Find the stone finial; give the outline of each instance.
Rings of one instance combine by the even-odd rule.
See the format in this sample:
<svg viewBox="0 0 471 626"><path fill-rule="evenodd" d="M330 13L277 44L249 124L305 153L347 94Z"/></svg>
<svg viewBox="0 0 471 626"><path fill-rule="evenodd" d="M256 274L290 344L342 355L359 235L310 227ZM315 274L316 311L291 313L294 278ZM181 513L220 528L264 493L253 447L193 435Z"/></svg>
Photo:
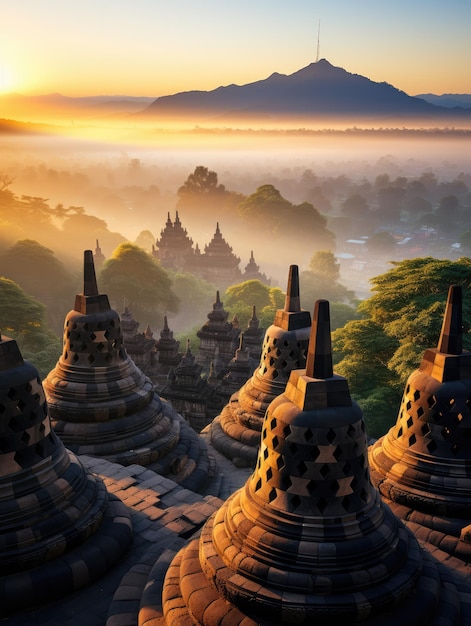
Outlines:
<svg viewBox="0 0 471 626"><path fill-rule="evenodd" d="M309 312L301 309L300 301L299 280L299 271L297 265L290 265L289 274L284 309L277 310L273 324L287 330L293 330L306 327L311 325L311 317Z"/></svg>
<svg viewBox="0 0 471 626"><path fill-rule="evenodd" d="M74 310L83 314L97 313L111 310L110 307L108 296L104 294L99 294L96 277L93 255L92 250L84 250L84 257L83 284L83 293L76 295Z"/></svg>
<svg viewBox="0 0 471 626"><path fill-rule="evenodd" d="M462 289L461 285L451 285L449 289L446 309L438 345L438 351L444 353L458 355L462 353Z"/></svg>
<svg viewBox="0 0 471 626"><path fill-rule="evenodd" d="M318 300L315 305L314 317L310 339L306 364L306 375L315 378L331 378L333 374L332 353L330 325L330 321L329 302L325 300Z"/></svg>

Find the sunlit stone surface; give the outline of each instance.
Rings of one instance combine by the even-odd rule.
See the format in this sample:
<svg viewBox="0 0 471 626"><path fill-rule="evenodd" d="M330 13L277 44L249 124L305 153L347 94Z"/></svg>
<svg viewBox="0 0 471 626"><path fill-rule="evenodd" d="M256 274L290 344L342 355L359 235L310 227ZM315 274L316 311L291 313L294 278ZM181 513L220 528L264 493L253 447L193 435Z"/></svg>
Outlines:
<svg viewBox="0 0 471 626"><path fill-rule="evenodd" d="M417 536L467 563L471 561L471 352L462 350L462 286L451 286L438 347L426 350L419 368L410 375L406 385L397 421L394 427L370 448L370 462L372 469L372 478L382 495L400 517L408 521Z"/></svg>
<svg viewBox="0 0 471 626"><path fill-rule="evenodd" d="M91 251L85 251L83 294L77 295L74 308L65 319L63 352L56 366L45 379L44 387L54 428L65 444L76 453L102 457L124 465L138 464L146 466L196 491L207 479L208 459L204 444L171 405L158 396L151 381L136 365L126 352L122 334L119 315L110 308L108 297L98 292Z"/></svg>
<svg viewBox="0 0 471 626"><path fill-rule="evenodd" d="M293 264L290 268L284 309L277 310L273 324L266 330L259 366L251 377L239 390L231 396L230 400L210 426L209 431L212 444L219 452L239 465L254 466L257 458L263 419L267 408L271 401L284 391L291 370L304 367L311 324L311 316L309 312L301 309L300 305L298 267Z"/></svg>
<svg viewBox="0 0 471 626"><path fill-rule="evenodd" d="M284 392L270 404L263 424L261 445L255 471L244 487L235 493L205 524L199 540L193 540L175 556L168 570L163 589L163 611L167 625L200 624L350 624L360 622L371 624L459 624L461 605L458 587L449 572L422 550L412 534L382 501L370 480L364 422L360 408L350 397L347 381L332 371L329 308L327 301L319 301L316 306L305 370L294 370Z"/></svg>

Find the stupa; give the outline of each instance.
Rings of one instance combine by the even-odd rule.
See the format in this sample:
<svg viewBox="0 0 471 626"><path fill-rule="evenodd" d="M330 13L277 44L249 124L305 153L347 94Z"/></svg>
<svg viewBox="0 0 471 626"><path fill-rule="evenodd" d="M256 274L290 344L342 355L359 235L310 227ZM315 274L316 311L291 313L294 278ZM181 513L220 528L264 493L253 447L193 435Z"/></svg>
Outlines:
<svg viewBox="0 0 471 626"><path fill-rule="evenodd" d="M169 626L226 624L239 624L244 626L289 624L348 625L359 623L378 626L409 625L465 624L469 611L469 599L463 591L463 582L419 547L417 540L382 500L370 481L365 426L361 410L351 398L346 379L333 373L328 301L317 301L305 370L292 370L285 392L271 402L265 417L261 444L255 471L242 488L234 493L204 525L199 539L193 539L175 555L167 571L162 591L162 609L165 622Z"/></svg>
<svg viewBox="0 0 471 626"><path fill-rule="evenodd" d="M266 331L259 365L253 374L241 388L232 395L229 401L208 428L211 443L218 451L238 465L255 466L264 416L270 402L284 390L292 370L304 367L308 342L311 328L311 316L309 312L301 309L300 303L298 266L292 265L289 270L288 282L284 308L277 311L273 323Z"/></svg>
<svg viewBox="0 0 471 626"><path fill-rule="evenodd" d="M373 481L386 501L398 516L407 521L418 538L466 563L471 563L471 352L462 350L462 286L450 286L442 328L437 348L426 350L419 368L410 375L406 384L396 424L369 449Z"/></svg>
<svg viewBox="0 0 471 626"><path fill-rule="evenodd" d="M160 474L167 475L180 484L197 491L207 478L208 463L206 449L195 433L169 403L158 396L150 379L139 369L126 352L122 334L119 315L111 309L106 294L99 295L91 251L84 251L84 293L76 296L74 309L67 314L64 329L64 347L59 361L43 382L54 428L65 444L75 453L101 457L123 465L136 464L146 466Z"/></svg>
<svg viewBox="0 0 471 626"><path fill-rule="evenodd" d="M23 359L16 341L3 336L0 340L0 619L31 606L38 607L64 596L98 579L116 564L127 551L132 542L132 528L129 511L119 499L109 494L100 478L87 472L77 457L65 447L52 428L43 390L36 367Z"/></svg>

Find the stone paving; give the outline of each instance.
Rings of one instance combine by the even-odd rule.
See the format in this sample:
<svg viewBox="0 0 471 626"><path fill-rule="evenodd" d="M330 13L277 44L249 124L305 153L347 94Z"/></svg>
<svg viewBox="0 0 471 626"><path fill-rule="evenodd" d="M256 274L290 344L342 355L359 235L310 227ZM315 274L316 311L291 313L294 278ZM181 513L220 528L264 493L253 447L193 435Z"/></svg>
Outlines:
<svg viewBox="0 0 471 626"><path fill-rule="evenodd" d="M24 612L0 621L3 626L105 626L136 626L141 598L150 572L155 563L166 550L177 551L199 530L209 516L223 504L221 499L211 495L200 495L183 488L173 481L139 465L123 466L104 460L81 455L80 459L86 469L100 476L105 483L109 492L119 497L130 510L134 531L134 539L131 549L115 568L95 583L56 602Z"/></svg>

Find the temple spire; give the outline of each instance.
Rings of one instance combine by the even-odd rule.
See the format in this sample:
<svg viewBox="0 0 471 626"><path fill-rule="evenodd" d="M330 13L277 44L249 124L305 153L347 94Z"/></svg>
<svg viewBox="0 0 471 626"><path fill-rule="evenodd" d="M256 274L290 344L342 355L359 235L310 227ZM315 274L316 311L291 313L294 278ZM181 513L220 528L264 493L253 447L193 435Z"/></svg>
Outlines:
<svg viewBox="0 0 471 626"><path fill-rule="evenodd" d="M299 280L299 271L297 265L291 265L289 271L288 283L285 301L285 310L291 312L298 312L301 310L300 303Z"/></svg>
<svg viewBox="0 0 471 626"><path fill-rule="evenodd" d="M330 325L330 317L329 302L326 300L318 300L315 304L313 324L311 332L306 365L306 375L312 378L323 379L331 378L333 375L332 352Z"/></svg>
<svg viewBox="0 0 471 626"><path fill-rule="evenodd" d="M442 353L457 355L462 354L462 289L461 285L451 285L449 289L445 313L442 326L440 337L438 344L438 351Z"/></svg>
<svg viewBox="0 0 471 626"><path fill-rule="evenodd" d="M84 276L83 291L83 295L88 296L97 296L99 292L98 291L94 262L93 258L93 254L91 250L84 250Z"/></svg>

